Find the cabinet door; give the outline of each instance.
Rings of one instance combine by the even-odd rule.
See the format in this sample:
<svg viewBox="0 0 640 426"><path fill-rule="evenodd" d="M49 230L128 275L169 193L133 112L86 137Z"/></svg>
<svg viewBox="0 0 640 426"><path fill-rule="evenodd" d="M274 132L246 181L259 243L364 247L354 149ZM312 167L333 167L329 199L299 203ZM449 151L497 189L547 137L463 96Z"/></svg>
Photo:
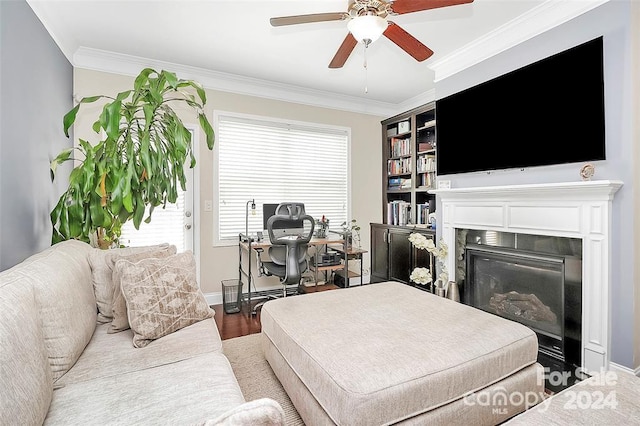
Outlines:
<svg viewBox="0 0 640 426"><path fill-rule="evenodd" d="M408 238L410 234L408 231L404 230L390 229L388 238L389 242L389 279L399 281L405 283L409 283L409 278L412 267L412 246Z"/></svg>
<svg viewBox="0 0 640 426"><path fill-rule="evenodd" d="M371 225L371 282L377 282L389 280L388 273L388 265L389 253L387 239L387 228L374 225Z"/></svg>

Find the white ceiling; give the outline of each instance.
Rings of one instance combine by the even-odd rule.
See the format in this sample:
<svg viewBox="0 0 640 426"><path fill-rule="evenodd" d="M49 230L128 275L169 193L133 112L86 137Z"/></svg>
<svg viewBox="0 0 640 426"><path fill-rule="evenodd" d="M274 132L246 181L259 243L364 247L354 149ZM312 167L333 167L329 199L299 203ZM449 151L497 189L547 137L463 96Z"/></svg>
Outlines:
<svg viewBox="0 0 640 426"><path fill-rule="evenodd" d="M328 65L347 33L346 21L314 23L273 28L268 21L271 17L328 12L347 11L348 0L318 0L314 1L218 0L26 0L74 66L135 75L144 66L171 68L184 78L199 78L205 86L215 88L285 99L298 99L302 102L385 115L400 112L434 99L434 80L455 72L563 22L607 0L476 0L472 3L395 16L390 19L434 51L434 56L419 63L383 36L367 49L368 69L364 68L364 46L356 47L343 68L329 70Z"/></svg>

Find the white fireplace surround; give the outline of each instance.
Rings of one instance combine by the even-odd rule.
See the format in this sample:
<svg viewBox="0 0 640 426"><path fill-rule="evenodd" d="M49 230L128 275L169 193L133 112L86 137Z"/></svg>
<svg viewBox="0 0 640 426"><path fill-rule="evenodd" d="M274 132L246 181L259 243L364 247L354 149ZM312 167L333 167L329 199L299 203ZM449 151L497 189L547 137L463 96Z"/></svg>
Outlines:
<svg viewBox="0 0 640 426"><path fill-rule="evenodd" d="M441 236L449 247L455 247L456 229L474 229L538 235L547 235L582 239L583 258L582 267L582 295L583 299L582 326L582 368L592 372L609 369L610 353L610 331L611 253L610 249L612 200L615 193L622 185L622 181L601 180L576 182L463 188L433 190L441 204ZM448 271L455 271L454 260L451 250L447 262Z"/></svg>

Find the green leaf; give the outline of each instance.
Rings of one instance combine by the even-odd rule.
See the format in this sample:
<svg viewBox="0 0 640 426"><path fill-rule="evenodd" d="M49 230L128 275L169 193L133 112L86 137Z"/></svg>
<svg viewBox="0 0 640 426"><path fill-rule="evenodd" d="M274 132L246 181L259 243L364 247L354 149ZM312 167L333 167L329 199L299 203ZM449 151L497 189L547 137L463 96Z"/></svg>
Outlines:
<svg viewBox="0 0 640 426"><path fill-rule="evenodd" d="M206 136L206 141L208 149L212 150L214 145L215 137L213 128L210 124L206 116L202 112L199 116L199 122L201 127L204 131Z"/></svg>
<svg viewBox="0 0 640 426"><path fill-rule="evenodd" d="M114 140L118 140L119 132L120 116L119 114L121 106L121 101L117 100L105 106L105 118L104 123L106 123L105 130L108 137Z"/></svg>
<svg viewBox="0 0 640 426"><path fill-rule="evenodd" d="M133 218L134 227L138 230L144 215L145 210L145 206L144 202L140 193L136 193L135 198L135 208Z"/></svg>
<svg viewBox="0 0 640 426"><path fill-rule="evenodd" d="M157 72L150 68L144 68L139 74L136 78L134 82L134 91L138 92L139 91L140 91L143 86L147 84L149 75Z"/></svg>
<svg viewBox="0 0 640 426"><path fill-rule="evenodd" d="M126 99L130 94L133 91L129 90L127 91L121 92L116 96L116 100L118 101L122 101Z"/></svg>
<svg viewBox="0 0 640 426"><path fill-rule="evenodd" d="M80 107L80 104L78 104L63 117L63 125L64 133L66 137L69 137L69 131L68 131L71 126L75 121L77 113Z"/></svg>
<svg viewBox="0 0 640 426"><path fill-rule="evenodd" d="M60 152L50 163L50 173L51 181L53 182L57 168L61 164L71 159L71 154L75 148L69 148Z"/></svg>
<svg viewBox="0 0 640 426"><path fill-rule="evenodd" d="M178 80L175 73L170 72L166 71L163 70L161 73L165 78L168 84L175 90L177 89Z"/></svg>

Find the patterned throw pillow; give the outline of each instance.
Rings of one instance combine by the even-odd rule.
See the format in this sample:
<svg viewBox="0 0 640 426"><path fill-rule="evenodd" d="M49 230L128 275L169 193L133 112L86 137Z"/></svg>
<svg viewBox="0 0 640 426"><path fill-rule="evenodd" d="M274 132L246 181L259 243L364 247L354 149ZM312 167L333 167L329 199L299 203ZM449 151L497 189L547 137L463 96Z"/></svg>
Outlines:
<svg viewBox="0 0 640 426"><path fill-rule="evenodd" d="M139 348L145 347L154 340L195 323L213 316L214 312L208 305L196 281L196 263L192 252L188 251L162 259L150 258L133 263L125 259L118 260L115 267L120 279L123 294L126 301L129 323L134 334L133 345Z"/></svg>
<svg viewBox="0 0 640 426"><path fill-rule="evenodd" d="M111 321L113 317L112 310L114 287L112 279L112 263L108 262L108 258L114 254L123 255L128 255L153 250L164 249L168 249L169 244L166 243L158 245L137 247L117 248L104 250L95 248L89 252L88 259L92 272L92 281L98 309L98 322L103 323L107 323Z"/></svg>
<svg viewBox="0 0 640 426"><path fill-rule="evenodd" d="M172 245L167 248L164 247L147 251L127 255L123 255L116 252L107 258L107 262L109 263L113 271L112 280L114 287L112 310L113 319L107 331L109 333L117 333L129 329L130 327L128 320L126 303L121 288L120 277L115 267L116 262L122 258L134 263L147 258L165 258L172 255L175 255L177 250L175 246Z"/></svg>

